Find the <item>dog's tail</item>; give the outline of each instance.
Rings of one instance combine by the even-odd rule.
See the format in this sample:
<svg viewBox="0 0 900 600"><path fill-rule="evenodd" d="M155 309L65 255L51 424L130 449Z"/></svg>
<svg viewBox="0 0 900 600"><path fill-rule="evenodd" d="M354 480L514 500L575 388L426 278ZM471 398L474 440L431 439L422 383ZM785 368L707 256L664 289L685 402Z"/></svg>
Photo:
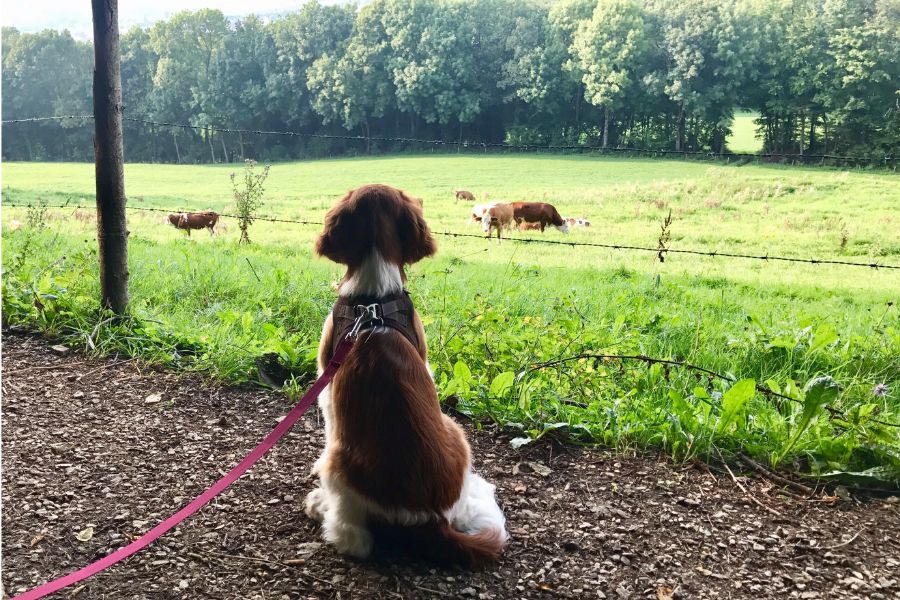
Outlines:
<svg viewBox="0 0 900 600"><path fill-rule="evenodd" d="M473 569L487 566L499 560L506 542L506 537L502 529L496 528L486 529L474 534L468 534L456 529L444 518L416 525L403 526L377 521L368 523L372 531L379 541L407 553L441 564L462 566Z"/></svg>
<svg viewBox="0 0 900 600"><path fill-rule="evenodd" d="M445 519L436 524L440 535L445 543L448 553L448 557L454 562L462 564L472 568L479 568L496 562L501 556L505 543L505 537L501 529L487 529L475 534L469 534L456 530Z"/></svg>

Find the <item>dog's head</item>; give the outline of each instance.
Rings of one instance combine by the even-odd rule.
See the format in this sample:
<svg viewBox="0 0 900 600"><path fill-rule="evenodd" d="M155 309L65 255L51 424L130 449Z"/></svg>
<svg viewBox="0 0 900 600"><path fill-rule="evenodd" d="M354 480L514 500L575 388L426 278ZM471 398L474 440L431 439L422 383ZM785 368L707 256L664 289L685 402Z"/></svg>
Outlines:
<svg viewBox="0 0 900 600"><path fill-rule="evenodd" d="M419 203L400 190L389 186L373 184L364 186L349 192L326 215L324 229L316 244L316 253L354 269L376 250L386 261L401 267L406 264L411 264L436 253L436 244L424 218Z"/></svg>

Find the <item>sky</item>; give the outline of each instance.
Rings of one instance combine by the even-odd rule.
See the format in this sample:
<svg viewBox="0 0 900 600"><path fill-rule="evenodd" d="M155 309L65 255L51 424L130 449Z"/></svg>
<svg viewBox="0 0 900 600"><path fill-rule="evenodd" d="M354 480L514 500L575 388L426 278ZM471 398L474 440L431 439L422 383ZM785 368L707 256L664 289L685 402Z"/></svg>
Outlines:
<svg viewBox="0 0 900 600"><path fill-rule="evenodd" d="M250 2L243 0L119 0L120 30L124 32L133 25L147 26L182 10L196 10L202 8L220 9L227 16L243 16L247 14L270 15L296 10L301 6L304 0L254 0ZM89 39L92 35L91 0L3 0L0 18L2 25L16 27L21 31L32 32L44 29L68 29L77 39ZM325 4L336 3L326 0Z"/></svg>

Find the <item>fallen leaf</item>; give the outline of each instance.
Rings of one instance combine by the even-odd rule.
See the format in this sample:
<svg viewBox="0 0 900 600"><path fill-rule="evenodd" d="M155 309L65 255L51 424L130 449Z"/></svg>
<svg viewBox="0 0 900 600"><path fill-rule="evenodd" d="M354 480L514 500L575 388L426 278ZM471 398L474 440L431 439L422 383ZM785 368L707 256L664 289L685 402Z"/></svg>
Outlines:
<svg viewBox="0 0 900 600"><path fill-rule="evenodd" d="M715 573L701 566L697 566L696 570L705 575L711 577L719 579L726 579L727 577L721 574Z"/></svg>
<svg viewBox="0 0 900 600"><path fill-rule="evenodd" d="M674 589L666 585L663 585L657 588L657 600L672 600L674 596Z"/></svg>
<svg viewBox="0 0 900 600"><path fill-rule="evenodd" d="M83 542L87 542L91 540L93 536L94 532L94 527L87 527L81 531L77 534L75 536L77 540Z"/></svg>
<svg viewBox="0 0 900 600"><path fill-rule="evenodd" d="M510 444L513 449L517 449L533 441L530 437L517 437L510 440Z"/></svg>
<svg viewBox="0 0 900 600"><path fill-rule="evenodd" d="M157 403L161 401L161 394L156 393L146 396L144 403L147 404L153 404Z"/></svg>
<svg viewBox="0 0 900 600"><path fill-rule="evenodd" d="M34 546L41 541L45 537L44 534L39 534L33 538L30 543L30 546Z"/></svg>
<svg viewBox="0 0 900 600"><path fill-rule="evenodd" d="M518 493L523 493L527 490L527 486L523 483L517 483L514 487L514 491Z"/></svg>
<svg viewBox="0 0 900 600"><path fill-rule="evenodd" d="M540 463L536 462L527 462L528 466L536 473L542 477L547 477L553 472L552 469Z"/></svg>

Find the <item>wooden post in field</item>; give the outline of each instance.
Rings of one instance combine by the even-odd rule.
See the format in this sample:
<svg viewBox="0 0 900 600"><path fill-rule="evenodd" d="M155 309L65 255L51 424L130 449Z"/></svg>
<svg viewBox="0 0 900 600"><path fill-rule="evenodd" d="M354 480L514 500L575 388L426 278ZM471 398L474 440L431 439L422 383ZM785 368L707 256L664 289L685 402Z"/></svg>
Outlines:
<svg viewBox="0 0 900 600"><path fill-rule="evenodd" d="M124 314L128 304L127 226L126 222L124 184L122 118L123 107L121 89L118 22L118 0L92 0L94 36L94 68L93 93L95 132L94 141L99 258L102 305L118 315Z"/></svg>

